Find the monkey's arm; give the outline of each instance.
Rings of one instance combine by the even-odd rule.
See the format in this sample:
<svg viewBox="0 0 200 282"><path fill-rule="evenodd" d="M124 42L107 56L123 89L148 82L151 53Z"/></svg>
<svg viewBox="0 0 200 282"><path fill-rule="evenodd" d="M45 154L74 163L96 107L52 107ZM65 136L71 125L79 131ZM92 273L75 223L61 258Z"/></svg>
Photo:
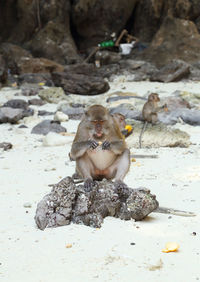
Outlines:
<svg viewBox="0 0 200 282"><path fill-rule="evenodd" d="M83 156L88 149L95 149L98 145L98 143L96 141L92 140L86 140L88 141L83 141L73 142L70 154L70 158L73 160L75 160L80 157Z"/></svg>
<svg viewBox="0 0 200 282"><path fill-rule="evenodd" d="M159 112L163 110L167 111L168 110L167 105L168 104L163 104L165 105L155 108L154 111L151 113L155 113L154 114Z"/></svg>

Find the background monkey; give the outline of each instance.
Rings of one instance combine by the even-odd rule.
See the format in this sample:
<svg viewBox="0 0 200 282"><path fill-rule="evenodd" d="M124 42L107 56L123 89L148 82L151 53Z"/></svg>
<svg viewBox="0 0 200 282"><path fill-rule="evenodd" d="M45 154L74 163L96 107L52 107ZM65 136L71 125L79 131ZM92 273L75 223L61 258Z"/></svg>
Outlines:
<svg viewBox="0 0 200 282"><path fill-rule="evenodd" d="M111 116L106 108L100 105L94 105L87 110L78 127L76 135L73 142L70 154L71 158L76 161L76 171L84 180L84 186L90 189L93 185L93 180L102 180L103 178L110 179L114 179L117 181L122 181L129 169L130 165L130 152L126 145L124 138L117 123L113 117Z"/></svg>
<svg viewBox="0 0 200 282"><path fill-rule="evenodd" d="M144 124L140 134L139 141L139 145L141 149L142 136L146 128L148 122L149 123L156 124L158 120L158 116L157 113L162 110L162 109L167 110L167 106L165 103L165 105L160 107L158 106L158 102L160 102L160 99L157 93L152 93L148 96L148 100L144 105L142 111L142 115L144 120Z"/></svg>
<svg viewBox="0 0 200 282"><path fill-rule="evenodd" d="M112 114L112 115L119 127L121 132L125 137L126 139L131 133L132 135L133 129L130 131L129 132L126 128L125 130L126 125L125 116L119 113L116 113Z"/></svg>

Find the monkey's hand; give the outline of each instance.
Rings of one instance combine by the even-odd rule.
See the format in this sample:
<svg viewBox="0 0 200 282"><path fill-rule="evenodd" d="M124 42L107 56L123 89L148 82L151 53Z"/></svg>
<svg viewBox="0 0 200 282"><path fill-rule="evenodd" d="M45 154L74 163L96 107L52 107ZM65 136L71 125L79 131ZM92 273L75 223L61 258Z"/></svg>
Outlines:
<svg viewBox="0 0 200 282"><path fill-rule="evenodd" d="M109 150L111 146L111 143L108 141L104 141L102 144L102 150Z"/></svg>
<svg viewBox="0 0 200 282"><path fill-rule="evenodd" d="M97 142L94 140L88 140L88 142L89 148L94 149L95 149L99 146L98 142Z"/></svg>

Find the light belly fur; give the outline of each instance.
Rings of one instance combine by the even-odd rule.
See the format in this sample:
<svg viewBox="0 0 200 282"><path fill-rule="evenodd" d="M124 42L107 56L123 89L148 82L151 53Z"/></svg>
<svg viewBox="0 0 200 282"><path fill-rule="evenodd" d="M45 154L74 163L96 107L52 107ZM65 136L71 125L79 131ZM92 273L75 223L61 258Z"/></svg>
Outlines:
<svg viewBox="0 0 200 282"><path fill-rule="evenodd" d="M103 150L98 148L98 150L91 150L87 151L87 153L92 162L97 169L102 170L103 170L109 167L113 163L116 158L116 155L112 152L107 150Z"/></svg>

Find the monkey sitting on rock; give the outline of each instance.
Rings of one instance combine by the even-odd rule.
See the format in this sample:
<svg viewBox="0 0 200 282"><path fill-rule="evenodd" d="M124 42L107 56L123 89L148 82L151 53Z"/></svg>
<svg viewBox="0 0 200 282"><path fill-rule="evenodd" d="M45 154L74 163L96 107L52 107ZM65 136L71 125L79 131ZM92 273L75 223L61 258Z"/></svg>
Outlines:
<svg viewBox="0 0 200 282"><path fill-rule="evenodd" d="M139 145L141 149L142 137L147 125L147 123L151 123L153 125L157 123L158 121L158 112L162 111L163 110L168 111L167 106L165 103L164 105L159 107L158 104L160 101L160 99L157 93L152 93L148 96L148 100L144 105L142 111L142 115L144 120L144 124L140 134L139 141Z"/></svg>
<svg viewBox="0 0 200 282"><path fill-rule="evenodd" d="M130 165L130 150L126 147L125 139L116 121L106 108L100 105L92 105L85 113L78 127L72 146L70 154L70 158L76 161L76 171L84 180L84 184L85 188L90 189L93 187L93 180L102 180L103 178L110 179L114 179L118 183L123 183L123 180L129 169Z"/></svg>

